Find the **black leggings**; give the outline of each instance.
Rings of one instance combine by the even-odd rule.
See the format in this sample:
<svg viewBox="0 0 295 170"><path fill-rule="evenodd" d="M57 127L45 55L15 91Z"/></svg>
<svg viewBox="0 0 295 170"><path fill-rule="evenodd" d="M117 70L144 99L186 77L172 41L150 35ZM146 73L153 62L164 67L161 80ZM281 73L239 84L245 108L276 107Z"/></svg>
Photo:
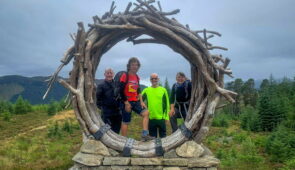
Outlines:
<svg viewBox="0 0 295 170"><path fill-rule="evenodd" d="M150 136L157 137L158 137L158 130L159 132L159 137L161 138L166 137L166 127L165 120L163 119L158 120L156 119L150 119L149 122L149 132Z"/></svg>
<svg viewBox="0 0 295 170"><path fill-rule="evenodd" d="M102 118L105 123L110 125L112 130L116 133L119 134L121 128L122 116L120 115L113 115L111 116L102 116Z"/></svg>

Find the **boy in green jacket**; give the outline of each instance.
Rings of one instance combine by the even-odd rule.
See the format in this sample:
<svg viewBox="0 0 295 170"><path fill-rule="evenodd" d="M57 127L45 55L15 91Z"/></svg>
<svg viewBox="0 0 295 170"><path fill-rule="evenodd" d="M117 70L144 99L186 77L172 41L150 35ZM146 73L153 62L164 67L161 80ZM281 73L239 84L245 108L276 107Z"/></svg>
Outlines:
<svg viewBox="0 0 295 170"><path fill-rule="evenodd" d="M165 121L170 119L168 114L170 110L169 105L170 107L169 101L169 97L166 89L160 86L159 85L159 79L158 74L154 73L150 75L150 79L152 86L144 89L142 93L143 100L147 101L147 107L149 111L149 130L150 136L157 137L158 137L158 130L159 132L159 137L163 138L164 137L166 136L166 125Z"/></svg>

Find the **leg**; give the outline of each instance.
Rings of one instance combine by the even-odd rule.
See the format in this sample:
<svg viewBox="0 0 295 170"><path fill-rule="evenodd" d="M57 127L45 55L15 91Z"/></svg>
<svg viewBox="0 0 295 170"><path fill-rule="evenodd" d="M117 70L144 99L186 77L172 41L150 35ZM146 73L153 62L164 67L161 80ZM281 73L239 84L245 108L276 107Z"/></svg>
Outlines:
<svg viewBox="0 0 295 170"><path fill-rule="evenodd" d="M175 113L174 115L170 117L170 122L172 130L172 134L173 133L178 129L177 122L177 114Z"/></svg>
<svg viewBox="0 0 295 170"><path fill-rule="evenodd" d="M128 126L129 125L123 122L122 123L121 128L121 132L122 136L127 136Z"/></svg>
<svg viewBox="0 0 295 170"><path fill-rule="evenodd" d="M166 137L166 127L165 120L163 119L161 120L159 120L159 127L158 125L159 129L159 134L160 138Z"/></svg>
<svg viewBox="0 0 295 170"><path fill-rule="evenodd" d="M157 120L149 120L149 132L150 136L157 137L157 128L155 122Z"/></svg>
<svg viewBox="0 0 295 170"><path fill-rule="evenodd" d="M131 118L131 114L130 112L126 112L125 110L124 103L121 104L122 121L121 128L121 132L122 136L127 136L128 126L129 122L130 124Z"/></svg>
<svg viewBox="0 0 295 170"><path fill-rule="evenodd" d="M148 130L149 118L149 114L148 110L144 110L141 114L143 118L142 127L143 125L143 130Z"/></svg>
<svg viewBox="0 0 295 170"><path fill-rule="evenodd" d="M111 126L113 131L118 134L119 134L121 126L122 120L122 119L121 115L114 115L116 116L112 116L110 119L110 120L112 124Z"/></svg>

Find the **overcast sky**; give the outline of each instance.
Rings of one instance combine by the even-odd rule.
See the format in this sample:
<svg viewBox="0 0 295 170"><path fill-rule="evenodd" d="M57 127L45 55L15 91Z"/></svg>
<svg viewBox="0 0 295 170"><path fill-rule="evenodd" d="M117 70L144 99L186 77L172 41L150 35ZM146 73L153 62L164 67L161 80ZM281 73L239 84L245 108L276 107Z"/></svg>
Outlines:
<svg viewBox="0 0 295 170"><path fill-rule="evenodd" d="M182 25L189 24L191 29L196 30L205 29L219 31L223 35L209 40L215 45L227 47L228 51L215 50L210 53L214 54L220 54L231 59L230 67L233 71L234 78L241 78L245 80L249 78L259 79L268 78L272 73L276 79L285 76L292 78L295 76L295 0L246 0L242 1L232 0L161 0L163 11L170 11L174 9L180 9L180 13L174 16ZM74 43L68 34L77 32L77 22L82 21L88 30L87 24L92 22L92 16L96 15L101 16L110 9L111 0L0 0L0 76L9 75L38 76L47 76L53 73L60 63L59 61L66 49ZM154 72L158 73L163 80L167 76L170 82L174 82L177 71L182 71L190 75L189 64L184 58L165 46L148 44L134 46L130 43L123 41L115 46L107 53L103 57L97 73L97 78L102 78L102 72L107 67L112 67L116 71L124 70L129 57L136 56L141 60L142 66L139 72L142 82L148 82L149 75ZM130 0L117 0L115 13L124 10ZM66 77L71 69L73 64L69 64L59 75Z"/></svg>

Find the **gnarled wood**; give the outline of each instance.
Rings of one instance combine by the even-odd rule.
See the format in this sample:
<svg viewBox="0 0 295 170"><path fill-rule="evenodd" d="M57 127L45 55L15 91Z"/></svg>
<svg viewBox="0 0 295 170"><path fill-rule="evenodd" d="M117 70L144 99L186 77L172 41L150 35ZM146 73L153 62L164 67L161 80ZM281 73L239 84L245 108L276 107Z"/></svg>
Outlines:
<svg viewBox="0 0 295 170"><path fill-rule="evenodd" d="M107 51L119 42L125 39L135 44L148 43L157 43L166 45L176 52L182 55L191 65L192 94L188 115L184 123L189 130L193 132L193 139L199 143L208 133L210 123L221 96L234 103L235 92L224 89L224 75L232 76L232 71L228 69L229 59L223 59L221 55L211 55L209 50L214 49L220 49L227 50L226 48L218 46L214 46L207 41L215 35L220 36L222 35L215 31L209 31L205 29L200 31L191 31L188 25L184 26L175 19L171 19L166 16L176 14L180 10L174 10L170 12L164 12L159 2L158 5L159 11L153 4L154 0L145 1L137 0L137 3L133 3L134 7L132 10L132 2L129 3L124 12L120 13L115 13L116 5L112 3L110 10L101 17L95 16L93 18L94 23L88 24L91 28L86 32L82 23L79 21L77 35L72 39L76 42L66 53L63 59L61 60L62 64L52 76L49 83L49 88L45 96L47 95L53 82L55 81L60 70L73 59L73 69L68 80L59 80L60 83L70 90L72 98L72 102L78 122L87 136L94 134L104 123L100 117L95 104L96 98L95 74L101 58ZM118 135L110 130L103 135L100 140L107 146L116 150L122 151L128 138ZM155 156L155 145L154 141L147 142L135 141L131 150L131 154L146 157L150 157ZM162 139L162 144L164 151L168 151L188 140L178 129L176 132ZM145 39L138 38L142 35L147 35L153 37L149 39ZM203 38L198 34L202 32Z"/></svg>

